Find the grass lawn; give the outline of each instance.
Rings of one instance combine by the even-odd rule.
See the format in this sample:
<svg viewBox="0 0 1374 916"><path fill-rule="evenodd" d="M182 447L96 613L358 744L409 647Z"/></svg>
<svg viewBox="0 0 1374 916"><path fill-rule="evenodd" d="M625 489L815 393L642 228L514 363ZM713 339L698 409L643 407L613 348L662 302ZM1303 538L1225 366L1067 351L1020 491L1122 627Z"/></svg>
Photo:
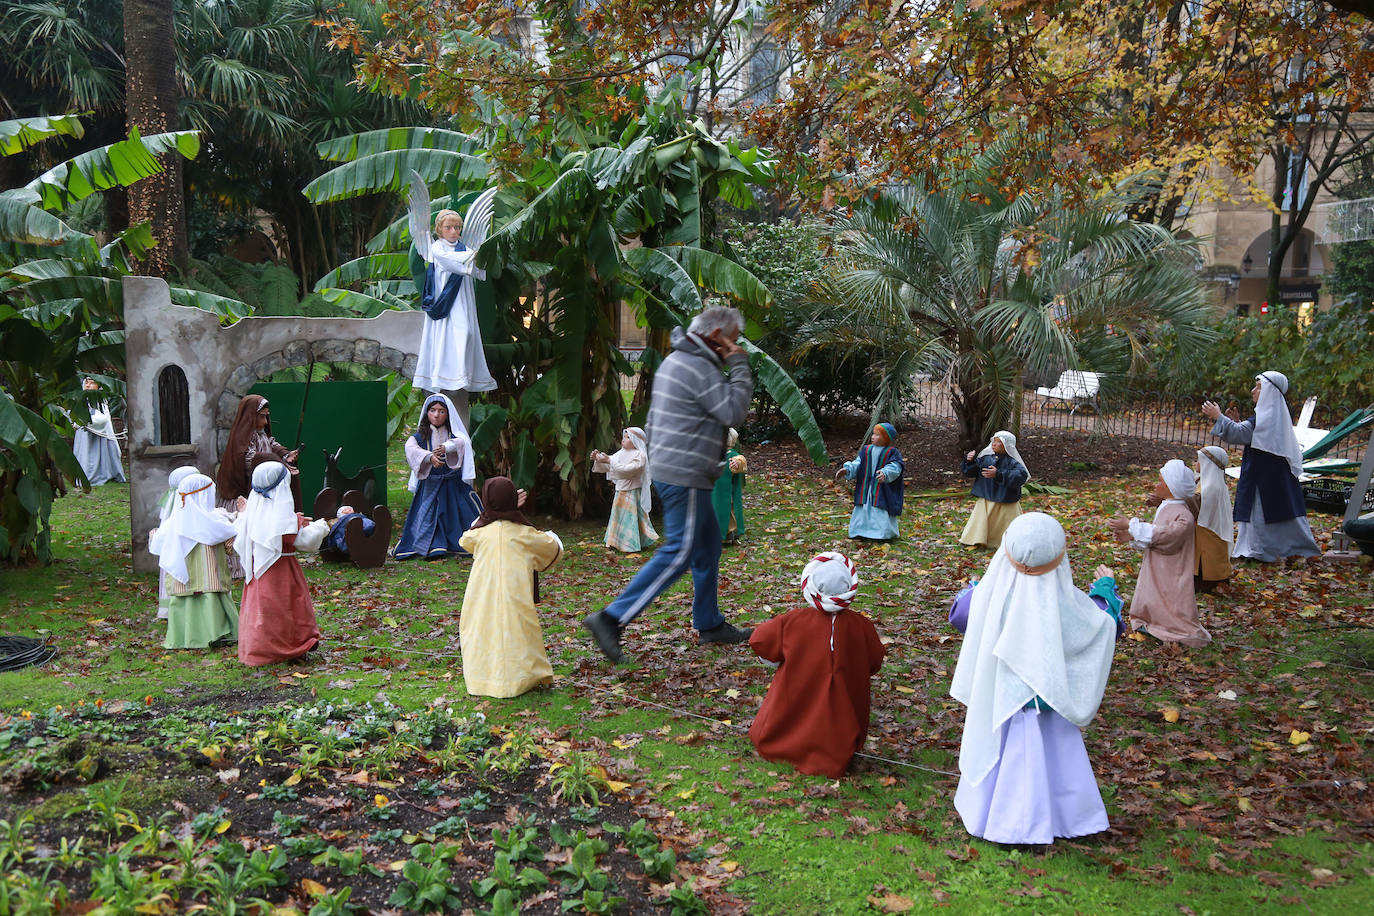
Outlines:
<svg viewBox="0 0 1374 916"><path fill-rule="evenodd" d="M155 577L131 572L126 485L59 500L54 512L56 563L0 573L1 633L50 632L62 652L44 668L0 674L0 775L1 913L68 874L73 903L146 878L163 882L149 912L220 908L211 878L189 878L191 863L244 877L287 849L282 882L261 895L285 912L348 912L336 896L353 882L355 900L422 885L420 870L493 879L466 897L432 905L491 912L630 911L801 913L953 912L1120 913L1361 912L1374 888L1374 805L1367 785L1374 728L1370 564L1242 565L1224 597L1199 596L1213 645L1193 650L1122 638L1101 712L1084 737L1113 822L1107 834L1042 849L1008 849L968 838L952 807L962 708L947 696L960 641L944 620L951 596L989 557L956 544L970 501L964 492L911 495L897 544L857 546L845 539L847 502L819 471L814 475L751 474L746 491L747 536L722 557L721 604L734 622L752 624L796 605L799 570L815 551L838 548L853 557L863 580L855 607L874 618L890 654L874 683L874 715L866 756L843 781L806 776L756 757L744 732L769 684L770 671L744 647L699 649L689 628L690 583L681 582L626 631L626 665L609 667L577 624L610 599L643 560L603 548L604 521L553 522L567 548L562 564L541 577L546 646L558 677L554 688L504 702L472 698L463 690L457 623L468 567L462 562L391 564L370 572L304 560L326 645L306 663L248 670L231 650L163 651ZM1105 517L1143 513L1150 474L1074 485L1071 495L1028 497L1026 505L1062 519L1078 584L1099 561L1115 567L1124 593L1133 587L1139 558L1109 540ZM534 828L545 853L523 859L562 891L521 883L510 833ZM602 837L613 881L573 876L574 850ZM310 808L310 785L366 819L329 828L326 802ZM458 773L478 773L501 821L475 815L477 788L455 789ZM60 837L83 841L85 861L64 861ZM646 846L623 832L640 816L655 833ZM353 726L382 709L386 720L370 738ZM467 817L465 832L439 829L451 809ZM674 852L677 870L651 864L653 850ZM318 709L349 709L346 729ZM392 503L405 495L403 478L392 470ZM177 866L176 842L200 842ZM1313 517L1320 540L1335 520Z"/></svg>

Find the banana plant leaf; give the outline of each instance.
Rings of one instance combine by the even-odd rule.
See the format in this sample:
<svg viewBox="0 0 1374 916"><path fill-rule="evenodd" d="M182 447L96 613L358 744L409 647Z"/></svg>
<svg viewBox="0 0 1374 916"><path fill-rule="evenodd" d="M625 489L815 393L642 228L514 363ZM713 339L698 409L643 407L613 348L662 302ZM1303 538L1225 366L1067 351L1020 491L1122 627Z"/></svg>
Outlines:
<svg viewBox="0 0 1374 916"><path fill-rule="evenodd" d="M418 172L426 182L438 181L456 172L462 180L475 180L487 176L488 167L485 161L471 154L439 149L400 149L371 154L334 168L308 184L302 192L313 203L331 202L383 191L402 191L410 185L412 171Z"/></svg>
<svg viewBox="0 0 1374 916"><path fill-rule="evenodd" d="M361 317L368 318L374 317L393 307L388 301L363 293L347 289L330 287L316 290L325 300L338 305Z"/></svg>
<svg viewBox="0 0 1374 916"><path fill-rule="evenodd" d="M127 186L161 172L163 168L156 157L174 151L189 159L197 156L200 146L198 131L184 131L162 133L141 137L132 130L128 139L84 153L57 165L28 183L25 187L39 194L44 209L63 210L94 193L119 186Z"/></svg>
<svg viewBox="0 0 1374 916"><path fill-rule="evenodd" d="M348 262L326 274L317 281L314 287L316 291L331 287L343 287L355 282L380 279L393 279L410 277L410 259L406 253L388 253L364 256Z"/></svg>
<svg viewBox="0 0 1374 916"><path fill-rule="evenodd" d="M317 145L317 153L324 160L342 162L353 161L383 152L401 150L433 149L461 153L470 153L479 148L480 141L470 135L448 129L427 127L399 127L368 131L330 140Z"/></svg>
<svg viewBox="0 0 1374 916"><path fill-rule="evenodd" d="M505 408L495 404L477 403L471 405L470 417L471 425L470 435L474 452L481 454L489 452L494 446L509 417L509 411Z"/></svg>
<svg viewBox="0 0 1374 916"><path fill-rule="evenodd" d="M476 263L488 272L489 279L496 280L511 265L521 262L547 239L556 238L559 230L573 220L581 220L586 203L596 194L595 185L589 173L583 169L572 168L562 174L501 228L492 233L478 251Z"/></svg>
<svg viewBox="0 0 1374 916"><path fill-rule="evenodd" d="M45 116L0 121L0 156L8 156L22 151L48 138L61 135L80 139L84 134L84 128L77 115L67 115Z"/></svg>
<svg viewBox="0 0 1374 916"><path fill-rule="evenodd" d="M15 189L0 192L0 237L3 241L39 245L52 245L74 238L85 238L84 234L75 231L60 219L37 205L41 199L37 193L26 189Z"/></svg>
<svg viewBox="0 0 1374 916"><path fill-rule="evenodd" d="M168 292L172 302L179 305L198 308L212 313L223 322L231 323L252 314L252 308L241 301L207 292L181 287L171 287Z"/></svg>

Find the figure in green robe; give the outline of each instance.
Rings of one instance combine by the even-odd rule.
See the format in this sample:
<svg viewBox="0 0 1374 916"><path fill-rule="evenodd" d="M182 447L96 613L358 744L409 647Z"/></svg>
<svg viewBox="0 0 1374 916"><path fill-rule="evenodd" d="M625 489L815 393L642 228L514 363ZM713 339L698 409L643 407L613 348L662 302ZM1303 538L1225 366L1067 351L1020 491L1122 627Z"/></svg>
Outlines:
<svg viewBox="0 0 1374 916"><path fill-rule="evenodd" d="M738 437L737 430L730 428L727 437L726 468L715 484L712 496L712 504L718 521L724 544L735 544L746 531L743 510L743 491L747 462L743 455L736 448Z"/></svg>

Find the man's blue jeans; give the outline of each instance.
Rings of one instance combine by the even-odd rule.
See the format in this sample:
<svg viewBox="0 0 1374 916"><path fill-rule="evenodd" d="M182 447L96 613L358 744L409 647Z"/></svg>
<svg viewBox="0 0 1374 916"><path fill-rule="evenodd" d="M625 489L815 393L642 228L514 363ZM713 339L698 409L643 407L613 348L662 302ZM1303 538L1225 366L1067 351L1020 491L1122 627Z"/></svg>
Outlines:
<svg viewBox="0 0 1374 916"><path fill-rule="evenodd" d="M712 490L655 483L664 517L664 541L629 583L604 611L623 625L631 621L690 568L694 587L692 610L693 626L698 631L710 630L725 622L718 608L718 569L722 546L722 538L711 500Z"/></svg>

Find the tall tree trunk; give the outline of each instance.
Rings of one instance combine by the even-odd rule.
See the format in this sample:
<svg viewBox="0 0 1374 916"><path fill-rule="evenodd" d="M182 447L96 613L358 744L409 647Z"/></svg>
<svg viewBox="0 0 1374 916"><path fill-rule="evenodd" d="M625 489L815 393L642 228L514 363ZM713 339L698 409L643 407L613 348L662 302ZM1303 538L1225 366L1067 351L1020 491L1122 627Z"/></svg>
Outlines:
<svg viewBox="0 0 1374 916"><path fill-rule="evenodd" d="M126 111L128 127L144 135L178 130L174 0L124 0L124 20L126 75ZM129 187L129 220L131 224L148 221L157 244L140 269L154 276L167 277L175 267L184 267L189 258L180 154L172 150L159 158L165 171Z"/></svg>

